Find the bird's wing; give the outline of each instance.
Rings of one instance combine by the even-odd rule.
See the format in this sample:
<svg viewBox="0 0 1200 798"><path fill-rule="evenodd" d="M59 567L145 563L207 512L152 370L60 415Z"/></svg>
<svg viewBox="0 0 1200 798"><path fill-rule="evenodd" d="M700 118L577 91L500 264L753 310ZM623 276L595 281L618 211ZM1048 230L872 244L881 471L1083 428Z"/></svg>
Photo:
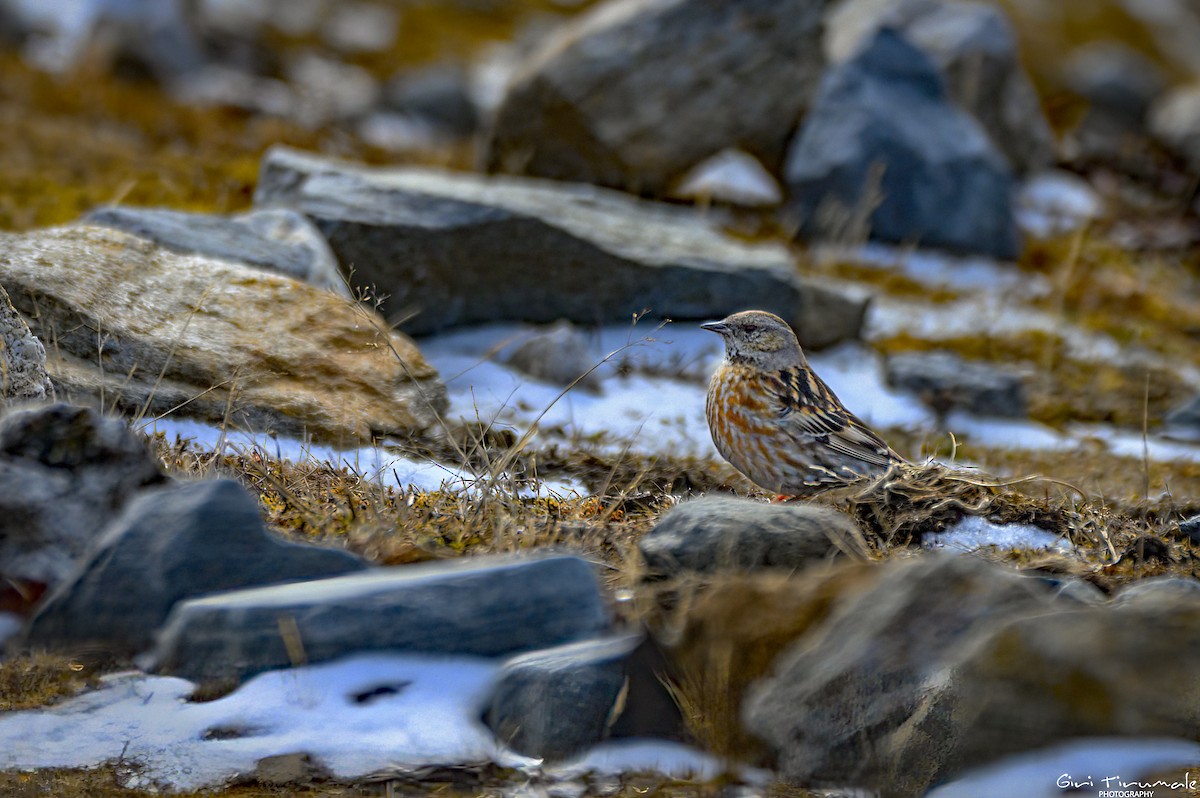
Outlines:
<svg viewBox="0 0 1200 798"><path fill-rule="evenodd" d="M768 381L775 403L781 425L793 434L821 438L827 447L838 453L870 464L885 467L902 458L860 420L846 409L832 391L811 369L799 367L780 370Z"/></svg>

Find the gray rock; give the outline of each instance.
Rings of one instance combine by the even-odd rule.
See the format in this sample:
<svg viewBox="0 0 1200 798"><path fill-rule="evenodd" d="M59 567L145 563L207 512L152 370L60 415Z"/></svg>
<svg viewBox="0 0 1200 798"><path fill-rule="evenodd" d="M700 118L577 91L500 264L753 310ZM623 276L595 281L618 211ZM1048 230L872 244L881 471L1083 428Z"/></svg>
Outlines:
<svg viewBox="0 0 1200 798"><path fill-rule="evenodd" d="M1161 68L1140 52L1117 40L1099 40L1090 42L1072 51L1063 62L1063 74L1065 85L1090 103L1089 113L1100 113L1127 129L1136 130L1140 128L1152 103L1167 88L1168 82Z"/></svg>
<svg viewBox="0 0 1200 798"><path fill-rule="evenodd" d="M131 432L122 420L105 416L93 409L54 403L11 412L0 419L0 549L0 580L56 585L66 579L102 529L136 491L165 481L146 445L145 437Z"/></svg>
<svg viewBox="0 0 1200 798"><path fill-rule="evenodd" d="M977 122L950 102L937 68L923 53L890 28L882 28L856 57L829 69L789 153L784 176L792 195L790 206L799 216L800 230L810 236L831 237L866 234L878 240L919 244L1012 259L1021 251L1013 206L1015 186L1010 166Z"/></svg>
<svg viewBox="0 0 1200 798"><path fill-rule="evenodd" d="M0 285L0 408L11 402L37 401L52 396L52 386L46 368L46 354L42 342L33 335L25 321L12 305L7 292Z"/></svg>
<svg viewBox="0 0 1200 798"><path fill-rule="evenodd" d="M1181 535L1189 540L1194 545L1200 545L1200 515L1196 515L1179 522L1179 531Z"/></svg>
<svg viewBox="0 0 1200 798"><path fill-rule="evenodd" d="M1043 583L973 557L941 554L886 561L877 567L884 570L871 585L842 599L822 626L777 660L775 673L752 692L742 714L749 730L767 743L776 755L781 776L789 783L813 787L852 784L893 796L920 796L913 786L942 768L937 749L907 751L913 758L905 760L895 752L907 741L910 727L924 720L924 697L947 679L955 664L974 648L976 642L1013 618L1047 613L1055 605ZM949 747L952 738L934 741Z"/></svg>
<svg viewBox="0 0 1200 798"><path fill-rule="evenodd" d="M477 130L480 122L478 111L471 97L469 78L466 70L454 64L445 64L398 73L384 88L383 105L396 112L420 118L455 136L469 136Z"/></svg>
<svg viewBox="0 0 1200 798"><path fill-rule="evenodd" d="M739 145L773 169L779 164L790 132L809 100L821 72L821 17L828 0L743 0L735 4L719 0L623 0L600 4L548 39L518 71L497 114L487 156L490 169L619 187L639 193L662 194L670 181L714 152Z"/></svg>
<svg viewBox="0 0 1200 798"><path fill-rule="evenodd" d="M1163 93L1151 106L1148 119L1149 130L1158 140L1183 156L1194 169L1200 169L1200 82L1173 88Z"/></svg>
<svg viewBox="0 0 1200 798"><path fill-rule="evenodd" d="M930 786L1010 754L1027 752L1081 738L1195 738L1200 731L1200 714L1194 665L1200 654L1200 602L1194 594L1117 608L1091 607L1013 618L958 648L957 661L919 702L906 726L891 739L890 772L884 775L889 795L921 797Z"/></svg>
<svg viewBox="0 0 1200 798"><path fill-rule="evenodd" d="M1081 579L1066 579L1053 591L1056 597L1089 606L1100 606L1108 603L1108 598L1104 592L1088 581Z"/></svg>
<svg viewBox="0 0 1200 798"><path fill-rule="evenodd" d="M605 738L610 724L617 714L617 702L627 682L626 661L641 641L637 635L618 638L586 641L521 655L508 661L498 677L485 719L502 743L519 753L552 761L568 759Z"/></svg>
<svg viewBox="0 0 1200 798"><path fill-rule="evenodd" d="M264 159L255 198L256 205L294 207L314 219L342 263L353 264L358 285L375 286L390 297L385 307L420 311L401 327L414 335L459 325L512 319L546 324L563 318L581 325L625 320L646 309L656 318L709 319L751 307L769 310L789 320L804 345L816 349L858 335L866 303L802 280L796 273L793 256L781 244L740 242L721 232L696 211L633 199L620 193L592 187L419 169L378 169L352 165L276 147Z"/></svg>
<svg viewBox="0 0 1200 798"><path fill-rule="evenodd" d="M885 368L886 380L889 386L913 393L941 416L954 408L981 415L1016 418L1026 417L1028 411L1022 376L1017 372L992 364L967 361L948 351L891 355L887 358Z"/></svg>
<svg viewBox="0 0 1200 798"><path fill-rule="evenodd" d="M589 371L600 360L593 353L587 337L581 330L567 322L559 322L522 340L505 359L506 364L533 378L561 386L568 385ZM596 386L598 382L593 373L578 383L585 388Z"/></svg>
<svg viewBox="0 0 1200 798"><path fill-rule="evenodd" d="M1055 159L1055 141L1038 96L1021 63L1014 29L1002 10L989 3L934 0L842 0L827 15L826 51L835 63L850 58L883 25L893 26L937 64L953 100L973 115L1020 175L1047 168Z"/></svg>
<svg viewBox="0 0 1200 798"><path fill-rule="evenodd" d="M163 209L124 207L117 206L98 209L86 215L84 221L91 224L123 230L161 245L175 252L201 254L279 273L350 297L336 259L322 235L304 215L287 209L270 209L229 216L181 212Z"/></svg>
<svg viewBox="0 0 1200 798"><path fill-rule="evenodd" d="M29 320L33 332L48 343L47 366L57 396L103 403L142 418L176 413L265 432L317 437L343 446L387 435L410 436L430 431L447 402L445 388L410 339L390 331L387 322L367 308L310 285L235 263L199 255L181 255L121 230L80 225L14 234L0 233L0 283L8 288L14 307Z"/></svg>
<svg viewBox="0 0 1200 798"><path fill-rule="evenodd" d="M147 649L176 601L228 589L332 576L366 568L363 560L343 550L287 543L266 533L256 501L233 480L223 479L192 483L142 493L107 527L74 574L45 601L28 628L26 645L57 650L101 650L119 657L129 657Z"/></svg>
<svg viewBox="0 0 1200 798"><path fill-rule="evenodd" d="M1195 602L1200 608L1200 581L1181 577L1164 576L1143 579L1128 585L1119 591L1113 601L1114 606L1127 607L1148 607L1162 603L1173 605L1190 602Z"/></svg>
<svg viewBox="0 0 1200 798"><path fill-rule="evenodd" d="M156 670L190 679L239 678L301 662L322 662L357 652L386 650L495 657L591 638L606 632L610 623L600 587L590 565L579 558L562 556L542 558L478 558L446 564L406 566L295 584L235 591L179 603L169 616L153 658Z"/></svg>
<svg viewBox="0 0 1200 798"><path fill-rule="evenodd" d="M1191 439L1200 439L1200 394L1180 404L1167 413L1164 418L1164 422L1169 432L1176 436Z"/></svg>
<svg viewBox="0 0 1200 798"><path fill-rule="evenodd" d="M708 572L725 569L754 570L764 568L798 569L817 561L825 560L847 547L856 549L863 536L849 517L835 510L802 503L771 504L729 497L709 496L684 502L666 513L649 533L637 543L650 571L657 576L672 576L684 571Z"/></svg>

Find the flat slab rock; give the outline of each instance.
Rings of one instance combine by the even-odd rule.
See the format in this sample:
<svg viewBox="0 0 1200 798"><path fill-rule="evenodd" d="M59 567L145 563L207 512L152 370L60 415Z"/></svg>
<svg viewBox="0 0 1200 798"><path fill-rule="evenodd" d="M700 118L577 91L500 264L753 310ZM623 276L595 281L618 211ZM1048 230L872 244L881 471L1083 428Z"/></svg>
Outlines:
<svg viewBox="0 0 1200 798"><path fill-rule="evenodd" d="M389 651L498 657L600 636L609 629L609 616L593 567L581 558L563 556L539 558L494 557L431 565L406 566L280 586L234 591L178 603L168 619L151 663L157 671L195 680L239 678L303 662L321 662L358 652Z"/></svg>
<svg viewBox="0 0 1200 798"><path fill-rule="evenodd" d="M779 243L744 243L721 232L698 211L646 201L592 186L510 177L490 177L430 169L365 167L275 146L263 160L254 204L296 208L314 220L343 264L353 264L355 284L375 287L389 297L386 307L418 311L401 328L417 335L453 326L507 320L547 323L563 319L582 324L625 321L649 308L649 318L711 319L749 308L771 310L790 322L804 345L820 348L858 335L866 303L800 279L792 253Z"/></svg>
<svg viewBox="0 0 1200 798"><path fill-rule="evenodd" d="M445 388L410 339L387 331L387 323L356 304L316 287L226 261L176 253L128 233L96 227L76 226L0 236L0 282L50 352L46 366L59 396L96 401L152 416L174 410L212 421L231 420L256 431L315 436L347 444L385 435L408 435L428 431L447 402Z"/></svg>
<svg viewBox="0 0 1200 798"><path fill-rule="evenodd" d="M350 297L336 259L323 237L305 216L287 209L273 209L233 215L191 213L159 208L112 206L96 209L85 216L84 223L122 230L156 242L173 251L198 254L232 261L285 275Z"/></svg>

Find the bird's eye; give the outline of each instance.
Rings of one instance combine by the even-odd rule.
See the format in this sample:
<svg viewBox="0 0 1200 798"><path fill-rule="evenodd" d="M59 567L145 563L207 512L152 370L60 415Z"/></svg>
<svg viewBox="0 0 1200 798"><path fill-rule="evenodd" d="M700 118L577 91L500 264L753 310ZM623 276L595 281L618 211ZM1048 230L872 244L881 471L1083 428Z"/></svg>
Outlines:
<svg viewBox="0 0 1200 798"><path fill-rule="evenodd" d="M754 333L758 331L757 325L745 325L743 328L744 332L749 333Z"/></svg>

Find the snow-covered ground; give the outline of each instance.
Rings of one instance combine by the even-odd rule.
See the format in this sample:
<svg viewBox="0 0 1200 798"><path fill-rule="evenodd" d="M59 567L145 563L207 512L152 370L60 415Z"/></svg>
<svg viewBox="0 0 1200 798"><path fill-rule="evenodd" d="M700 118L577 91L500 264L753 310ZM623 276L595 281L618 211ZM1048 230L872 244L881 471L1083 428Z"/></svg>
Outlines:
<svg viewBox="0 0 1200 798"><path fill-rule="evenodd" d="M531 333L531 328L508 323L450 332L418 342L424 354L439 371L449 390L451 421L494 424L522 435L536 423L538 430L530 446L567 445L612 452L717 458L703 413L708 376L722 357L719 338L690 322L665 325L607 326L591 332L590 348L596 368L591 390L579 387L563 393L563 386L537 381L502 364L508 353ZM476 478L462 468L404 457L379 446L346 451L285 438L234 432L224 436L213 426L189 420L169 418L150 423L145 429L194 439L203 447L261 448L267 454L294 461L314 460L343 465L383 483L426 490L469 487ZM850 343L810 355L811 364L851 410L877 429L893 427L936 435L933 415L914 397L887 387L879 358L865 345ZM1034 421L979 417L955 411L947 419L948 430L959 440L994 448L1070 450L1085 441L1101 441L1117 454L1142 457L1142 435L1101 425L1076 425L1060 432ZM1149 435L1144 444L1151 460L1200 460L1200 445ZM581 488L569 480L551 481L533 489L565 495Z"/></svg>
<svg viewBox="0 0 1200 798"><path fill-rule="evenodd" d="M121 759L140 765L131 786L192 790L223 783L240 774L249 774L263 757L303 752L339 778L357 779L383 772L401 772L423 767L494 762L502 766L538 771L542 763L502 748L479 718L500 663L479 658L368 654L333 662L259 674L228 696L201 704L187 701L194 685L184 679L128 673L105 677L103 687L49 709L0 715L0 769L84 767ZM715 761L691 749L667 742L627 741L597 747L578 762L555 766L555 773L610 772L647 768L674 775L713 777L721 770Z"/></svg>

